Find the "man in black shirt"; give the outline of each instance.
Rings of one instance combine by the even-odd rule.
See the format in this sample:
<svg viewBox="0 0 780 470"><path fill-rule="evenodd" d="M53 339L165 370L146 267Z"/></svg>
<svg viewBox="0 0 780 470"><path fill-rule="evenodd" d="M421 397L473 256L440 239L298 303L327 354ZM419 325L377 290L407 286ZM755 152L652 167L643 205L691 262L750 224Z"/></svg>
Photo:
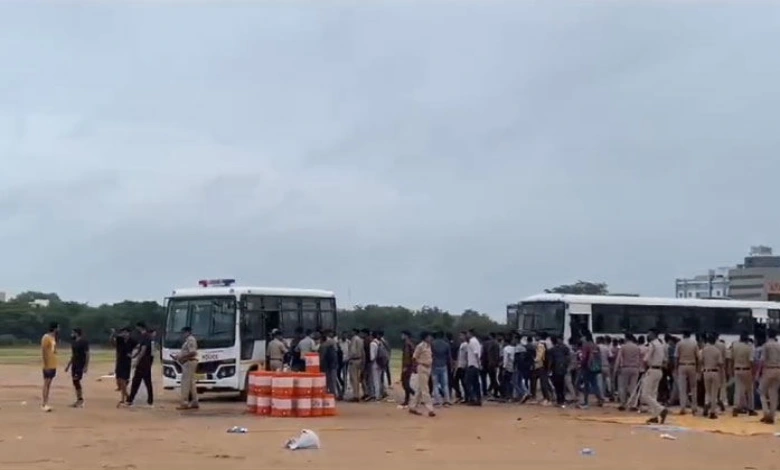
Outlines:
<svg viewBox="0 0 780 470"><path fill-rule="evenodd" d="M89 344L87 340L84 336L81 328L74 328L71 335L71 345L72 351L71 358L65 369L66 372L71 371L72 379L76 395L76 401L72 406L75 408L81 408L84 404L83 394L81 382L83 375L87 373L89 362Z"/></svg>
<svg viewBox="0 0 780 470"><path fill-rule="evenodd" d="M135 342L130 335L130 328L124 327L117 333L112 332L111 341L115 348L115 377L117 384L117 390L120 391L120 399L119 406L126 403L128 396L127 386L130 379L132 362L132 353L135 347Z"/></svg>
<svg viewBox="0 0 780 470"><path fill-rule="evenodd" d="M130 394L125 404L131 407L142 382L144 383L147 394L147 402L150 407L153 406L152 365L153 357L152 344L152 340L149 333L149 330L144 323L139 322L136 326L140 334L139 347L138 351L135 357L136 361L136 367L133 375Z"/></svg>
<svg viewBox="0 0 780 470"><path fill-rule="evenodd" d="M556 397L556 405L563 408L565 404L565 379L569 369L571 358L571 354L569 349L563 342L562 338L554 334L551 338L553 346L548 352L549 369L552 371L552 382Z"/></svg>

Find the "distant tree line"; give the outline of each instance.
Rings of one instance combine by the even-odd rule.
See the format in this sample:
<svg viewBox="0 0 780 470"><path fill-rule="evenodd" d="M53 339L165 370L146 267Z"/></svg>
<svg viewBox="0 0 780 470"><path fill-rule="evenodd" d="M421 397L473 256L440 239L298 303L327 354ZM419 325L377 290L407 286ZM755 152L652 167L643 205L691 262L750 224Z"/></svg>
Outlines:
<svg viewBox="0 0 780 470"><path fill-rule="evenodd" d="M25 292L8 301L0 303L0 346L17 345L37 343L51 322L58 322L63 332L67 332L70 328L81 327L93 343L108 342L110 329L134 324L141 321L159 328L164 323L164 311L162 305L152 301L141 302L129 301L93 307L83 303L61 300L56 293ZM35 300L49 300L48 306L30 305Z"/></svg>
<svg viewBox="0 0 780 470"><path fill-rule="evenodd" d="M111 329L132 325L140 321L163 332L165 317L164 307L155 301L125 301L109 305L91 306L84 303L62 300L57 294L29 291L18 295L8 302L0 302L0 346L36 344L51 322L58 322L63 332L75 327L81 327L93 343L107 343ZM509 326L495 321L485 314L469 309L456 315L436 307L426 306L416 310L400 306L382 306L373 304L340 311L338 317L338 331L347 331L354 328L376 330L382 330L394 346L400 345L401 332L407 330L415 334L425 331L457 332L472 329L481 334L507 331ZM548 293L605 295L609 292L605 283L579 281L575 283L544 290ZM48 306L30 305L34 300L49 300Z"/></svg>
<svg viewBox="0 0 780 470"><path fill-rule="evenodd" d="M24 292L8 302L0 303L0 346L33 344L38 342L50 323L58 322L63 333L74 327L81 327L93 343L107 343L111 328L119 328L141 321L163 332L165 313L163 306L153 301L138 302L126 301L109 305L92 306L82 303L62 300L56 293ZM400 344L401 331L408 330L416 334L422 331L435 331L456 332L472 328L484 334L503 331L507 326L498 323L485 314L472 310L467 310L458 315L452 314L436 307L424 307L416 311L400 306L367 305L340 311L338 317L338 330L345 331L355 328L368 328L372 330L383 330L392 343ZM49 300L48 306L30 305L35 300Z"/></svg>

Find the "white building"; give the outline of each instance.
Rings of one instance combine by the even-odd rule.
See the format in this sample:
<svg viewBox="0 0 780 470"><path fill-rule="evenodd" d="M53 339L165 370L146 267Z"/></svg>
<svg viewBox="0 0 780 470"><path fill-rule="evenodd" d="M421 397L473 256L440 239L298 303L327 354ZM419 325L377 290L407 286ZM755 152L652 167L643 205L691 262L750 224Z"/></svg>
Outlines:
<svg viewBox="0 0 780 470"><path fill-rule="evenodd" d="M678 298L728 298L730 295L730 288L729 267L720 267L715 269L710 269L707 274L698 275L691 278L680 278L676 279L675 295Z"/></svg>
<svg viewBox="0 0 780 470"><path fill-rule="evenodd" d="M6 292L0 291L0 302L5 302L8 300L8 296Z"/></svg>
<svg viewBox="0 0 780 470"><path fill-rule="evenodd" d="M50 303L50 300L46 299L34 299L33 301L29 302L29 305L33 307L39 308L40 307L48 307Z"/></svg>

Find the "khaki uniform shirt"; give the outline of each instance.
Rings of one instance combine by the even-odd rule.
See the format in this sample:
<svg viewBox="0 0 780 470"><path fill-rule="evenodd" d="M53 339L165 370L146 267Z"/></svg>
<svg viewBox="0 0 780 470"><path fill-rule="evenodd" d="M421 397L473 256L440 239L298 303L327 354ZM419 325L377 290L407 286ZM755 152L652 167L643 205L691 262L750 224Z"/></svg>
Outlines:
<svg viewBox="0 0 780 470"><path fill-rule="evenodd" d="M421 341L416 347L413 354L413 359L417 365L430 368L432 366L433 360L431 346L425 341Z"/></svg>
<svg viewBox="0 0 780 470"><path fill-rule="evenodd" d="M666 353L667 348L662 344L660 340L656 338L649 343L645 357L645 362L646 360L648 366L653 368L662 367L666 359L667 351Z"/></svg>
<svg viewBox="0 0 780 470"><path fill-rule="evenodd" d="M195 353L195 356L186 361L196 361L198 360L197 356L197 352L198 348L197 342L194 336L190 334L184 341L181 350L179 354L180 357L191 353Z"/></svg>
<svg viewBox="0 0 780 470"><path fill-rule="evenodd" d="M355 335L350 342L350 350L349 357L351 361L361 362L365 361L365 352L364 343L363 339L359 335Z"/></svg>
<svg viewBox="0 0 780 470"><path fill-rule="evenodd" d="M731 347L732 351L732 357L735 370L736 369L742 369L751 368L753 362L754 352L753 346L747 343L741 342L734 342Z"/></svg>
<svg viewBox="0 0 780 470"><path fill-rule="evenodd" d="M288 352L288 348L286 344L281 340L275 337L269 344L268 349L268 355L270 360L279 361L283 361L284 355Z"/></svg>
<svg viewBox="0 0 780 470"><path fill-rule="evenodd" d="M636 343L631 342L627 342L619 349L618 354L620 368L640 368L642 364L642 352L640 348Z"/></svg>
<svg viewBox="0 0 780 470"><path fill-rule="evenodd" d="M780 344L778 341L769 339L763 346L763 368L780 368Z"/></svg>
<svg viewBox="0 0 780 470"><path fill-rule="evenodd" d="M696 365L698 362L698 344L694 339L689 337L690 338L685 338L678 342L675 349L675 354L677 358L677 365Z"/></svg>
<svg viewBox="0 0 780 470"><path fill-rule="evenodd" d="M717 346L707 343L701 351L701 356L702 368L704 372L719 371L724 362L724 357L720 350Z"/></svg>

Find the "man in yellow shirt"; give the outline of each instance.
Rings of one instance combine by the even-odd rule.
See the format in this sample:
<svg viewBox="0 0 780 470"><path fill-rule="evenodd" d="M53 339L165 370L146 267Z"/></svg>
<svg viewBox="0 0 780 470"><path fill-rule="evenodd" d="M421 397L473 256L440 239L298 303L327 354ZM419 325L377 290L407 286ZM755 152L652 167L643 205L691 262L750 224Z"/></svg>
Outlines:
<svg viewBox="0 0 780 470"><path fill-rule="evenodd" d="M48 405L51 383L56 375L57 369L57 338L59 330L59 326L57 322L52 322L47 333L43 335L41 340L42 360L43 385L42 394L42 410L46 412L50 412L52 408Z"/></svg>

